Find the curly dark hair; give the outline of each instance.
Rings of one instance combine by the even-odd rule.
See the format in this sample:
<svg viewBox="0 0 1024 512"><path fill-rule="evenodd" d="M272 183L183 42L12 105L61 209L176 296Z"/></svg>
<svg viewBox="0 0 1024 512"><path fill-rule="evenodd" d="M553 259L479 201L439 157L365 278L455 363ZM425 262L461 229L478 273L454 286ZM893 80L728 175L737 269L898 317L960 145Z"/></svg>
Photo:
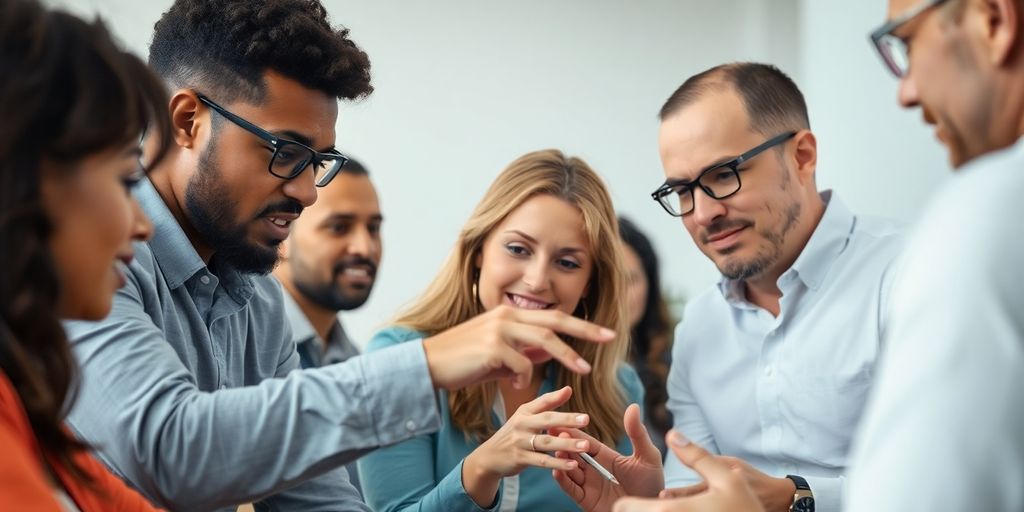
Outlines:
<svg viewBox="0 0 1024 512"><path fill-rule="evenodd" d="M626 218L618 217L620 234L625 244L631 248L638 256L647 278L648 283L644 312L636 327L631 330L630 359L638 373L645 388L645 410L650 422L657 430L652 436L661 439L672 426L672 419L667 407L667 382L671 345L671 317L661 289L658 257L650 241L633 222Z"/></svg>
<svg viewBox="0 0 1024 512"><path fill-rule="evenodd" d="M59 318L58 304L61 288L49 243L54 228L41 200L42 162L50 163L57 172L69 176L78 171L77 163L88 156L137 142L147 126L157 126L161 156L170 141L166 94L159 79L138 58L117 48L101 22L87 23L66 13L46 10L35 0L6 0L0 3L0 69L5 77L0 82L0 195L0 367L22 400L32 428L43 450L81 479L85 477L72 458L73 452L87 448L65 431L61 423L73 399L76 365Z"/></svg>
<svg viewBox="0 0 1024 512"><path fill-rule="evenodd" d="M336 30L328 22L326 10L318 0L177 0L156 24L148 62L173 88L198 88L222 101L242 100L258 105L265 97L264 72L273 70L311 89L318 90L338 99L357 99L371 94L369 57L348 37L349 30L343 28Z"/></svg>

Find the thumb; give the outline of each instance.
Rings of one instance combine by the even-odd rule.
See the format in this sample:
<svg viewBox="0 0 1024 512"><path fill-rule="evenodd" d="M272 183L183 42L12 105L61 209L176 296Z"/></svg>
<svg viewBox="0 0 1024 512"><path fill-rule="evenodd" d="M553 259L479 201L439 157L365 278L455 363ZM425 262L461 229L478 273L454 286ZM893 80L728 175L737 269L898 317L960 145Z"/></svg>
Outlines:
<svg viewBox="0 0 1024 512"><path fill-rule="evenodd" d="M651 440L649 433L643 424L639 405L634 403L628 406L624 414L623 421L625 431L633 447L633 454L644 462L660 465L662 457L661 453Z"/></svg>
<svg viewBox="0 0 1024 512"><path fill-rule="evenodd" d="M667 443L677 458L684 464L699 474L710 487L728 487L736 477L729 465L698 445L692 443L676 430L670 430L666 437Z"/></svg>

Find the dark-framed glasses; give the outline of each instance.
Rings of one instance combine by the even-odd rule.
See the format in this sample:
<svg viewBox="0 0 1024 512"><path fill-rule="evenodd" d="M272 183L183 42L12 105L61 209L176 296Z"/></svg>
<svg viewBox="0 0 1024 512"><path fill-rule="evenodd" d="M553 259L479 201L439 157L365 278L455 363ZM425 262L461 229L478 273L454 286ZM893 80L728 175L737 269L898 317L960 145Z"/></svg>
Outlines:
<svg viewBox="0 0 1024 512"><path fill-rule="evenodd" d="M332 180L350 158L333 149L326 152L319 152L301 143L276 136L226 109L202 94L196 93L200 101L231 122L258 137L270 145L273 152L268 165L268 171L274 176L288 180L299 176L308 166L312 165L314 176L314 182L317 187L324 187Z"/></svg>
<svg viewBox="0 0 1024 512"><path fill-rule="evenodd" d="M870 36L871 42L890 71L898 78L905 76L909 69L909 52L907 36L900 37L892 33L932 8L941 4L947 0L928 0L905 13L887 22L873 32Z"/></svg>
<svg viewBox="0 0 1024 512"><path fill-rule="evenodd" d="M694 181L667 181L651 194L652 198L660 204L666 212L675 217L681 217L693 211L695 204L694 195L695 189L699 188L710 197L717 200L724 199L738 192L742 186L738 167L764 151L788 140L796 135L798 131L792 131L781 134L771 138L761 144L730 161L714 165L703 170Z"/></svg>

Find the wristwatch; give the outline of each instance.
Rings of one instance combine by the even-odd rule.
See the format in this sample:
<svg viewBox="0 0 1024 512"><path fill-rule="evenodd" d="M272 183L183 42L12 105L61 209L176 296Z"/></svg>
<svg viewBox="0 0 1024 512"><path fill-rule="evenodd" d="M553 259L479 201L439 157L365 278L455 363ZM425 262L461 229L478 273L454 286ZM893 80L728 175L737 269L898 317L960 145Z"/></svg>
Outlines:
<svg viewBox="0 0 1024 512"><path fill-rule="evenodd" d="M790 512L815 512L815 503L812 491L806 480L800 476L788 475L785 477L789 479L795 484L796 490L794 494L793 502L790 508Z"/></svg>

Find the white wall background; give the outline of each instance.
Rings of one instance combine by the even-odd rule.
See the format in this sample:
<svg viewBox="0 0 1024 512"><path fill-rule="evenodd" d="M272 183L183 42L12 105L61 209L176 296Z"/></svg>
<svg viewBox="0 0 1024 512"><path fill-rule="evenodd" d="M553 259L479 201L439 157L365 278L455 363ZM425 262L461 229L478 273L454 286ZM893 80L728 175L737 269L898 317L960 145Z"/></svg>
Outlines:
<svg viewBox="0 0 1024 512"><path fill-rule="evenodd" d="M791 74L806 94L819 147L819 186L834 187L856 211L912 220L947 169L944 154L915 113L900 111L895 102L896 82L887 75L867 41L867 33L885 18L885 0L644 0L632 2L587 0L491 2L448 0L438 2L325 0L334 23L350 27L352 36L371 56L376 92L366 101L341 106L338 147L361 159L369 167L380 194L386 219L384 230L385 255L374 293L365 307L342 316L351 336L362 343L403 304L417 296L440 266L465 219L492 179L507 163L527 151L555 147L583 157L606 178L619 211L633 218L652 238L663 260L665 287L690 297L717 279L715 268L697 251L678 221L664 214L647 194L663 181L656 149L657 111L664 100L687 76L732 59L772 62ZM153 24L170 3L129 0L52 0L80 13L99 12L126 46L145 56Z"/></svg>

